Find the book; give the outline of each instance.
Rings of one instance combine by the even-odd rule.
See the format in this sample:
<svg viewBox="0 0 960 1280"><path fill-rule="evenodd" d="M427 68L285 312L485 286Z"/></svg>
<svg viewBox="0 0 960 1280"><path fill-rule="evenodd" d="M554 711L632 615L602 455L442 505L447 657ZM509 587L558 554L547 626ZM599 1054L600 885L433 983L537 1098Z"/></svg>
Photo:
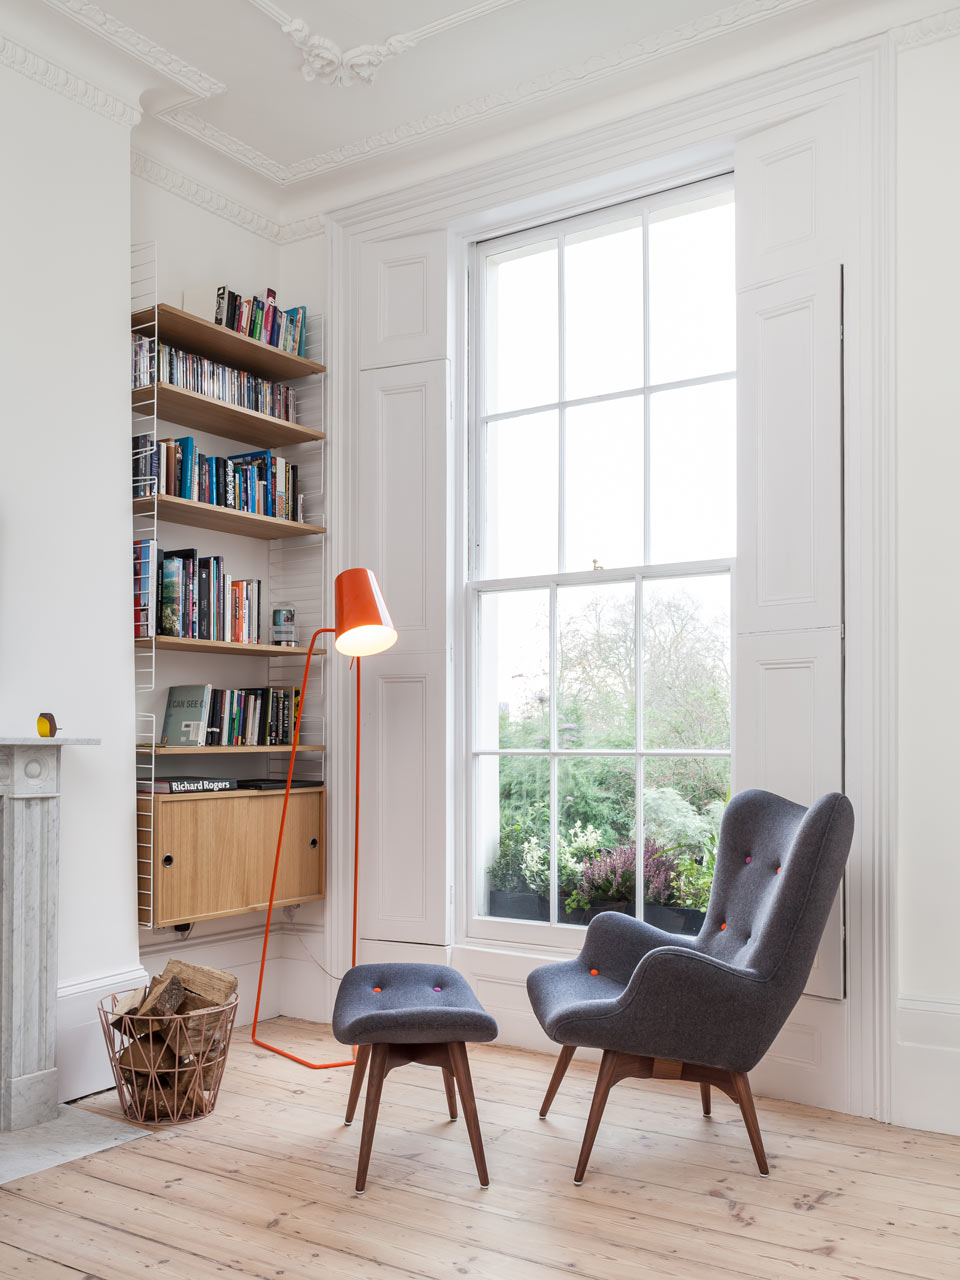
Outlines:
<svg viewBox="0 0 960 1280"><path fill-rule="evenodd" d="M170 551L166 555L182 564L181 599L181 630L178 634L186 638L198 638L198 551L194 548Z"/></svg>
<svg viewBox="0 0 960 1280"><path fill-rule="evenodd" d="M155 777L152 790L156 794L168 794L229 791L238 789L238 779L232 779L181 776L177 777ZM149 780L140 780L136 789L143 791L151 791Z"/></svg>
<svg viewBox="0 0 960 1280"><path fill-rule="evenodd" d="M162 561L162 585L160 635L178 637L183 635L183 562L166 554Z"/></svg>
<svg viewBox="0 0 960 1280"><path fill-rule="evenodd" d="M177 685L169 688L161 738L161 746L202 746L206 744L207 719L212 685Z"/></svg>
<svg viewBox="0 0 960 1280"><path fill-rule="evenodd" d="M133 542L134 603L134 638L148 638L156 635L157 610L157 565L158 547L156 539L143 539Z"/></svg>
<svg viewBox="0 0 960 1280"><path fill-rule="evenodd" d="M286 790L286 779L258 778L239 779L237 785L239 789L264 790ZM309 787L323 787L323 783L308 779L291 779L291 789Z"/></svg>
<svg viewBox="0 0 960 1280"><path fill-rule="evenodd" d="M274 327L274 319L276 311L276 291L269 287L265 292L264 312L260 336L263 341L272 345L272 338Z"/></svg>
<svg viewBox="0 0 960 1280"><path fill-rule="evenodd" d="M217 290L214 323L221 326L225 324L227 296L227 285L220 285Z"/></svg>

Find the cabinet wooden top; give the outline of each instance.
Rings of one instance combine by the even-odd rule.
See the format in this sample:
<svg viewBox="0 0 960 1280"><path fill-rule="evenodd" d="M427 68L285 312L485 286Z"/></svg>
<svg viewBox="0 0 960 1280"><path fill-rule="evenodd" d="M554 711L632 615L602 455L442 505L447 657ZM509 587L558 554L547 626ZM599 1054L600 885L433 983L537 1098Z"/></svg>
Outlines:
<svg viewBox="0 0 960 1280"><path fill-rule="evenodd" d="M161 302L156 309L157 334L153 334L154 316L152 308L134 313L130 319L133 330L147 336L157 336L165 342L238 369L272 380L290 380L324 372L325 366L228 329Z"/></svg>

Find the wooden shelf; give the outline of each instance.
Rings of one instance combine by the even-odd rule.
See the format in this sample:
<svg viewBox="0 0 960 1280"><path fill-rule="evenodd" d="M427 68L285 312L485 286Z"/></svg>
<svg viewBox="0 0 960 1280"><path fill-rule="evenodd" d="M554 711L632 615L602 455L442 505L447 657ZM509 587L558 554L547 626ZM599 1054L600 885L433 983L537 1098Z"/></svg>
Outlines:
<svg viewBox="0 0 960 1280"><path fill-rule="evenodd" d="M240 511L167 495L160 495L156 498L158 519L215 531L265 539L290 538L326 533L325 527ZM152 510L153 498L139 498L133 500L133 510L135 515L147 515Z"/></svg>
<svg viewBox="0 0 960 1280"><path fill-rule="evenodd" d="M135 647L144 649L155 643L156 649L173 652L190 652L210 654L254 657L271 656L306 656L309 650L307 646L289 646L270 644L256 644L235 642L206 640L166 636L158 636L154 638L142 638L135 640ZM326 648L316 648L313 656L321 656L327 653Z"/></svg>
<svg viewBox="0 0 960 1280"><path fill-rule="evenodd" d="M140 388L132 391L132 407L135 412L149 414L153 413L154 393L156 389L156 410L158 419L210 434L266 448L317 442L325 439L326 435L295 423L165 383L161 383L155 388Z"/></svg>
<svg viewBox="0 0 960 1280"><path fill-rule="evenodd" d="M166 343L273 381L294 379L325 372L325 366L300 356L294 355L163 303L157 305L157 336ZM140 333L153 327L153 309L133 313L130 325Z"/></svg>
<svg viewBox="0 0 960 1280"><path fill-rule="evenodd" d="M155 751L156 755L199 755L210 756L217 755L291 753L292 746L219 746L215 747L181 746L168 746L141 744L136 748L139 753ZM297 749L298 753L313 753L325 751L325 746L300 743Z"/></svg>

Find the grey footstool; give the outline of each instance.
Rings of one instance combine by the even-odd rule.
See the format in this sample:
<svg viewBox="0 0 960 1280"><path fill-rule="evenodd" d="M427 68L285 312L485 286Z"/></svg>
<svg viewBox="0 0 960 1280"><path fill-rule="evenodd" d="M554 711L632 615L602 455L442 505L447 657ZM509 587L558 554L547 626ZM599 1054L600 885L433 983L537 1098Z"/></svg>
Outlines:
<svg viewBox="0 0 960 1280"><path fill-rule="evenodd" d="M494 1018L485 1012L465 979L454 969L443 966L407 963L356 966L343 977L333 1011L333 1032L339 1042L357 1046L356 1061L344 1123L353 1121L366 1068L370 1064L356 1185L357 1193L364 1192L384 1077L395 1067L412 1062L441 1066L450 1120L457 1119L456 1081L481 1186L486 1187L489 1183L465 1043L494 1041L499 1031Z"/></svg>

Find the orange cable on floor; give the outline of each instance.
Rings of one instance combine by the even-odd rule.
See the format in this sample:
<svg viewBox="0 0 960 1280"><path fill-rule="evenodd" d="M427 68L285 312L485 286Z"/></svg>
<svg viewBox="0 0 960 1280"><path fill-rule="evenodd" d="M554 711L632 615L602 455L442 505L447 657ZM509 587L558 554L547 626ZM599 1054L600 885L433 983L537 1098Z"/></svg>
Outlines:
<svg viewBox="0 0 960 1280"><path fill-rule="evenodd" d="M300 1057L258 1038L257 1030L270 931L286 817L301 723L305 703L310 667L316 642L320 635L335 632L335 628L320 628L312 635L305 665L299 708L296 719L279 829L277 846L268 905L251 1037L253 1043L310 1069L318 1070L355 1065L356 1059L356 1047L352 1059L334 1062L316 1063ZM355 817L354 830L354 869L351 964L356 966L358 906L360 749L360 711L361 707L360 661L357 657L356 700Z"/></svg>

